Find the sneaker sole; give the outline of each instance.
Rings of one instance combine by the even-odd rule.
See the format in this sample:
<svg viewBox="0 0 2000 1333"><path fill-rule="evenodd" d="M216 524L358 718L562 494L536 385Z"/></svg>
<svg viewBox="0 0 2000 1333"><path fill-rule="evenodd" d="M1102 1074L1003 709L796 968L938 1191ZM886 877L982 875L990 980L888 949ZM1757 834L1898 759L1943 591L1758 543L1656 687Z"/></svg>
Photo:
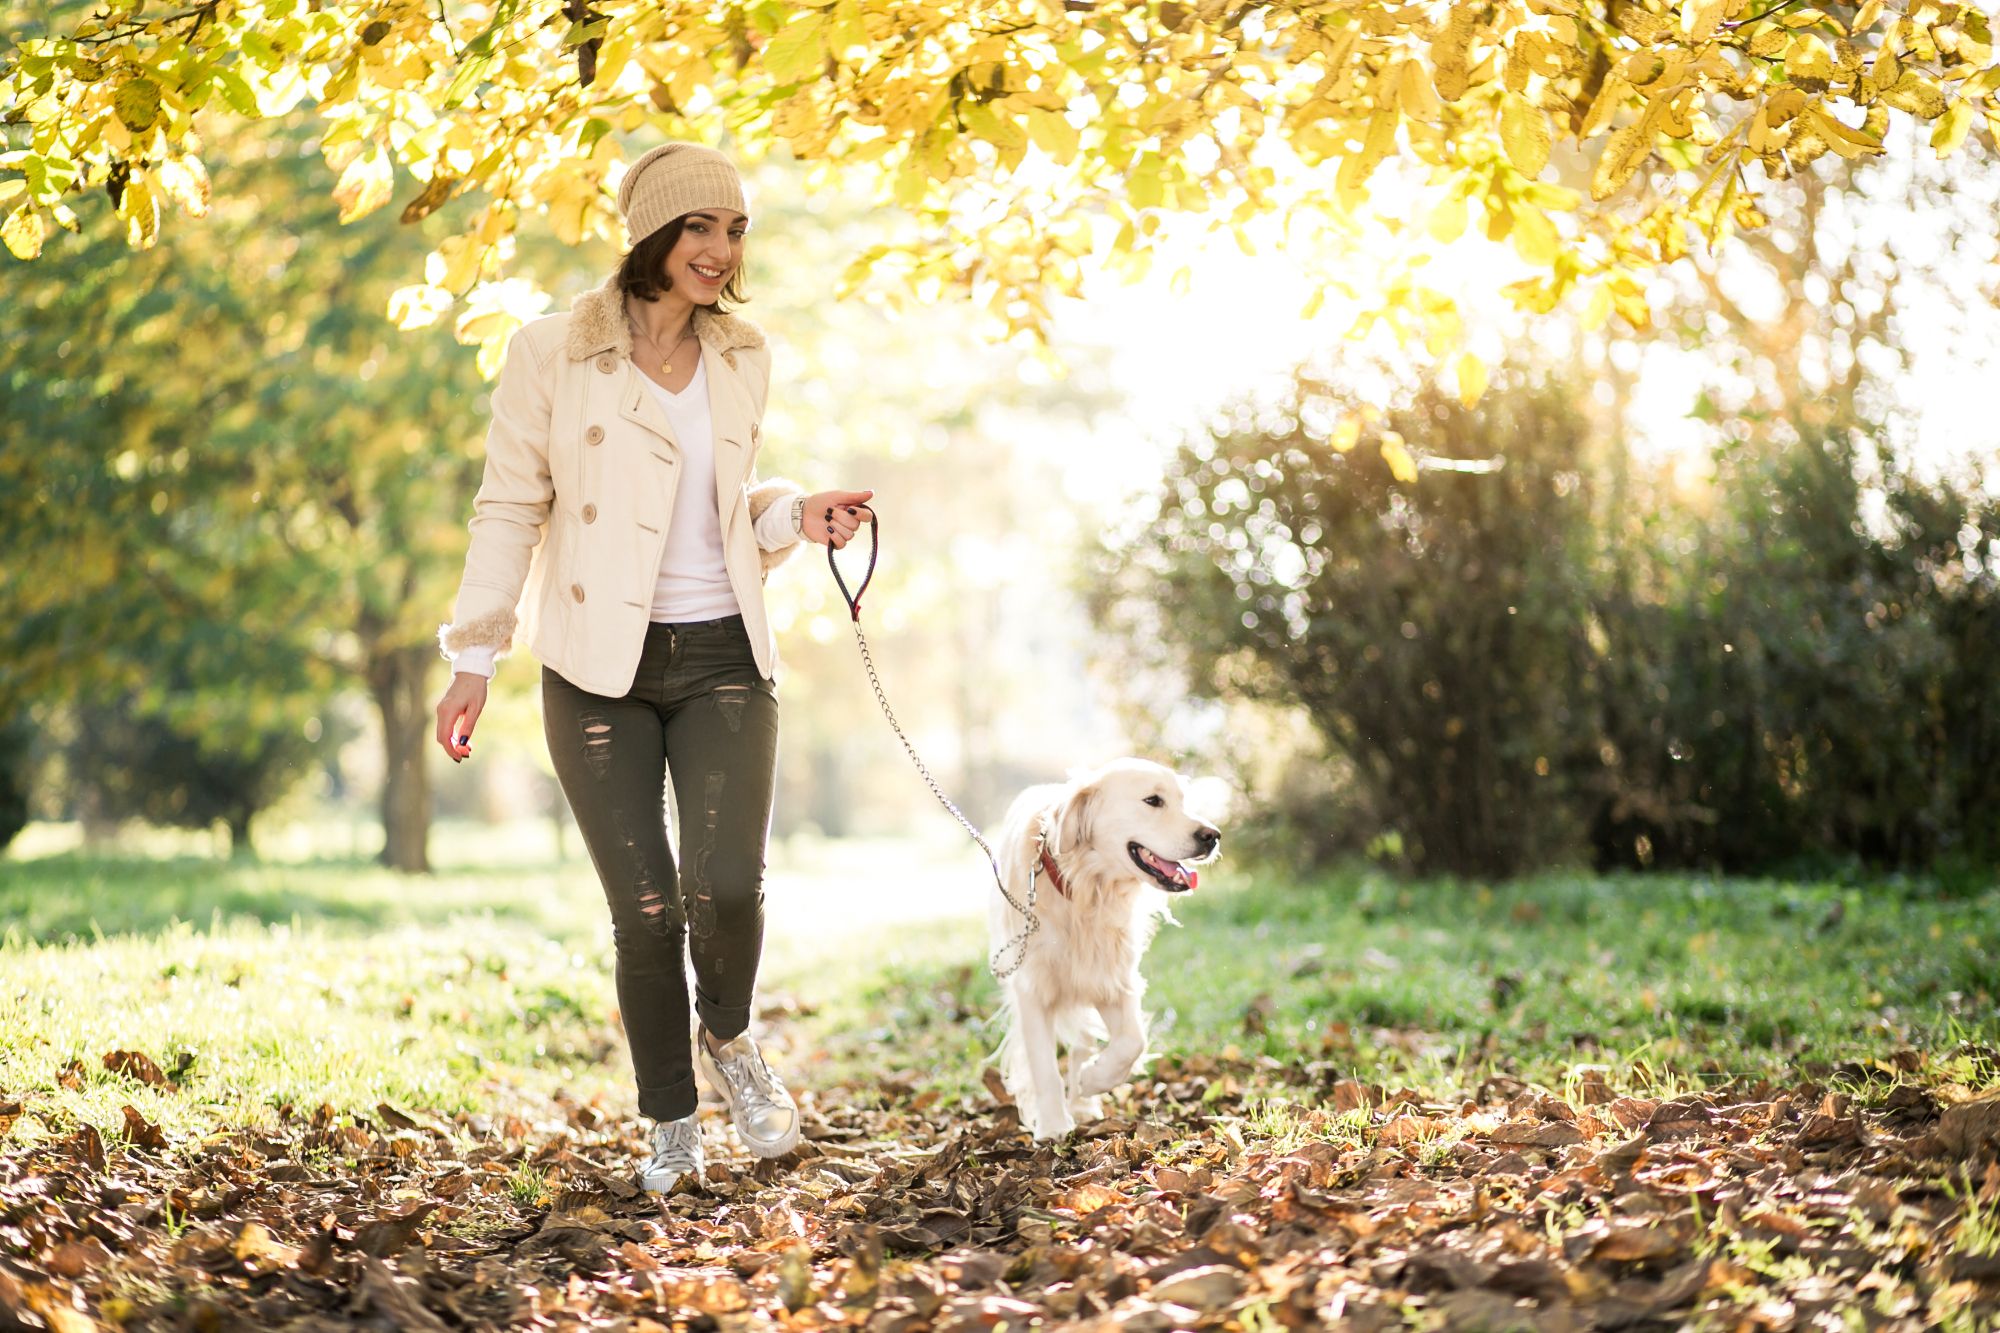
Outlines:
<svg viewBox="0 0 2000 1333"><path fill-rule="evenodd" d="M663 1173L650 1172L642 1168L637 1174L637 1180L640 1187L644 1192L654 1194L670 1194L683 1182L696 1177L700 1172L675 1171Z"/></svg>

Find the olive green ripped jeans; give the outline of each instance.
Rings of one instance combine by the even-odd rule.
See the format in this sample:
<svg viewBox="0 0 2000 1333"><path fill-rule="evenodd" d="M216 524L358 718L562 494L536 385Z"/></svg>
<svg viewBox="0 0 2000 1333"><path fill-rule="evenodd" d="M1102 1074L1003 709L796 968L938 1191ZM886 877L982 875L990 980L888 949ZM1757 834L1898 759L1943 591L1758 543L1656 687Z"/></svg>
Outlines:
<svg viewBox="0 0 2000 1333"><path fill-rule="evenodd" d="M740 614L712 621L650 625L633 686L622 699L588 693L545 667L542 676L545 732L555 770L606 893L613 924L617 994L637 1079L640 1113L658 1120L679 1119L696 1109L685 955L692 957L696 1012L720 1041L747 1028L762 944L764 855L772 804L779 719L775 688L758 670ZM679 865L667 842L664 781L673 781L679 823Z"/></svg>

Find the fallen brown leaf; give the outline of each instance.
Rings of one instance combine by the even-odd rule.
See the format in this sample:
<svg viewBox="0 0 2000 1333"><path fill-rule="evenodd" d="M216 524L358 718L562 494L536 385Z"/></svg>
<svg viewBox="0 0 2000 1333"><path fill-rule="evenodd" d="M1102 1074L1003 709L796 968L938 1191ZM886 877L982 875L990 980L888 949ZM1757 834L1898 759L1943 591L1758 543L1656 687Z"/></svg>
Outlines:
<svg viewBox="0 0 2000 1333"><path fill-rule="evenodd" d="M105 1054L102 1058L103 1067L109 1071L129 1077L150 1086L166 1088L173 1085L154 1060L142 1053L128 1050L115 1050Z"/></svg>

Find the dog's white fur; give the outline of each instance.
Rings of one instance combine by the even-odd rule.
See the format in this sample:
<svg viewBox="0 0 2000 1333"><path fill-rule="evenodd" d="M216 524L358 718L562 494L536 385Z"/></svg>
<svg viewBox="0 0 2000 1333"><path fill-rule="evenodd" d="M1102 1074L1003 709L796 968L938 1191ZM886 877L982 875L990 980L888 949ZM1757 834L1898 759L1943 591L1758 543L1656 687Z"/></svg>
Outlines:
<svg viewBox="0 0 2000 1333"><path fill-rule="evenodd" d="M1020 965L1002 984L1006 1033L999 1052L1000 1071L1035 1138L1056 1138L1100 1114L1100 1097L1127 1080L1146 1053L1148 1020L1141 1007L1145 986L1138 964L1160 920L1169 920L1162 886L1136 864L1128 848L1135 842L1163 859L1182 863L1210 858L1220 837L1216 829L1187 811L1187 784L1169 768L1138 759L1121 759L1062 783L1026 789L1009 808L996 851L1007 890L1025 904L1043 833L1068 894L1058 893L1043 875L1034 904L1041 928L1028 939ZM990 895L989 921L995 950L1018 940L1025 920L996 889ZM1079 1045L1087 1035L1103 1041L1096 1053L1082 1059ZM1059 1066L1058 1045L1069 1046L1068 1077Z"/></svg>

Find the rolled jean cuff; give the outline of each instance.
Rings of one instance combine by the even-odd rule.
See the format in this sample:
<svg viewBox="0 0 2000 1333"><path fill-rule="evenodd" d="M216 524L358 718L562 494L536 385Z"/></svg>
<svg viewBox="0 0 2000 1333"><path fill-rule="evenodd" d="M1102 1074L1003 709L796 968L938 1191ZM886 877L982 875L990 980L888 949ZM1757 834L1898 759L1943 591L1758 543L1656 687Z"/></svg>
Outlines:
<svg viewBox="0 0 2000 1333"><path fill-rule="evenodd" d="M728 1041L745 1032L750 1025L751 1009L750 1004L734 1005L721 1005L696 991L696 1009L704 1028L720 1041Z"/></svg>
<svg viewBox="0 0 2000 1333"><path fill-rule="evenodd" d="M698 1106L699 1095L694 1076L692 1072L671 1084L652 1087L643 1084L639 1086L639 1109L641 1114L655 1121L668 1121L681 1119L694 1114Z"/></svg>

